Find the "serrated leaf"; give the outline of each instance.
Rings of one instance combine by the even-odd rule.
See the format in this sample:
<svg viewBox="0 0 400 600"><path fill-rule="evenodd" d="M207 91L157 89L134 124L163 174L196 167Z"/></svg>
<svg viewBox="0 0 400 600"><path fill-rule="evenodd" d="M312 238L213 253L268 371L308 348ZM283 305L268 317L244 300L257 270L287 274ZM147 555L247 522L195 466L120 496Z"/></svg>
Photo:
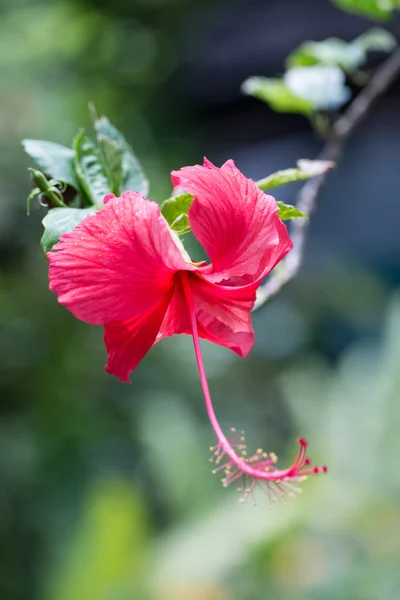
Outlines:
<svg viewBox="0 0 400 600"><path fill-rule="evenodd" d="M387 20L391 18L392 12L399 4L390 0L332 0L335 5L344 10L349 12L354 13L377 20Z"/></svg>
<svg viewBox="0 0 400 600"><path fill-rule="evenodd" d="M279 211L277 213L281 220L290 220L298 218L304 218L308 219L308 216L303 213L298 209L294 206L285 204L281 201L276 201L279 207Z"/></svg>
<svg viewBox="0 0 400 600"><path fill-rule="evenodd" d="M51 250L54 244L56 244L64 233L69 233L87 216L96 212L95 207L85 209L69 208L56 208L49 210L49 211L42 221L45 230L41 239L41 245L45 253Z"/></svg>
<svg viewBox="0 0 400 600"><path fill-rule="evenodd" d="M21 142L25 152L34 159L36 163L44 173L52 178L60 180L70 185L78 190L78 184L74 168L74 150L59 144L42 140L26 139Z"/></svg>
<svg viewBox="0 0 400 600"><path fill-rule="evenodd" d="M311 102L292 93L282 79L274 78L256 77L252 77L243 82L241 90L245 94L253 96L267 103L274 111L281 112L298 113L308 115L314 112L314 107Z"/></svg>
<svg viewBox="0 0 400 600"><path fill-rule="evenodd" d="M322 65L335 65L340 67L347 72L351 72L360 66L366 58L364 48L360 45L350 44L338 38L329 38L320 42L305 42L291 53L286 61L286 67Z"/></svg>
<svg viewBox="0 0 400 600"><path fill-rule="evenodd" d="M110 183L108 179L102 157L99 151L88 137L81 130L74 140L75 160L75 170L80 185L91 203L97 206L101 206L106 195L112 192Z"/></svg>
<svg viewBox="0 0 400 600"><path fill-rule="evenodd" d="M122 182L122 191L130 190L139 192L147 197L149 190L149 183L145 175L139 162L134 154L132 149L121 132L112 124L107 117L103 116L99 118L94 115L94 125L99 141L106 139L111 143L114 144L121 154Z"/></svg>
<svg viewBox="0 0 400 600"><path fill-rule="evenodd" d="M170 198L164 201L161 206L161 212L169 224L171 229L176 231L179 233L185 233L190 230L190 227L188 219L188 213L192 202L195 197L187 192L178 196Z"/></svg>
<svg viewBox="0 0 400 600"><path fill-rule="evenodd" d="M298 181L305 180L318 175L322 174L335 166L333 162L329 161L311 160L302 159L297 162L298 168L290 168L276 172L265 178L257 182L258 187L264 191Z"/></svg>

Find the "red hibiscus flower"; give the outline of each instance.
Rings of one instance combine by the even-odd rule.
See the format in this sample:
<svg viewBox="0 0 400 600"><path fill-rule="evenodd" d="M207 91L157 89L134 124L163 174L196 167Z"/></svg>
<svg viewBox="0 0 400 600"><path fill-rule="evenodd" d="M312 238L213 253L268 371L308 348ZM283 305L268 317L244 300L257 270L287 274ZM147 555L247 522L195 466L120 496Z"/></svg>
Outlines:
<svg viewBox="0 0 400 600"><path fill-rule="evenodd" d="M258 482L265 482L269 493L280 495L296 488L292 484L308 474L321 471L318 467L311 468L305 455L307 443L300 439L298 457L289 469L279 470L275 467L276 457L259 451L251 457L246 458L243 440L233 433L228 437L223 434L215 415L204 370L199 337L227 347L243 357L247 356L255 341L250 312L255 302L256 291L261 281L293 247L286 228L277 215L278 206L273 198L263 193L252 180L247 179L230 160L219 169L206 160L203 166L186 167L172 173L173 184L194 195L188 216L192 232L210 257L210 264L193 263L176 234L171 231L157 204L148 200L138 193L126 192L119 197L107 196L103 207L94 215L86 217L71 233L65 234L47 255L50 262L50 289L57 294L59 302L64 305L78 318L89 323L103 325L105 343L108 353L107 371L125 381L154 343L167 336L184 333L192 335L207 411L218 441L213 450L213 459L225 472L224 485L240 479L243 483L243 497L247 496Z"/></svg>

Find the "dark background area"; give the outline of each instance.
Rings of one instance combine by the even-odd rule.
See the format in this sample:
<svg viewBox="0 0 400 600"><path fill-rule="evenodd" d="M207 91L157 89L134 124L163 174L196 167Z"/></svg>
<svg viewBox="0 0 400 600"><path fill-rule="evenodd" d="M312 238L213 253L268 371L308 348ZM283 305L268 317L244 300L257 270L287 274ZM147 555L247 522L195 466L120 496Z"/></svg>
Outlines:
<svg viewBox="0 0 400 600"><path fill-rule="evenodd" d="M76 321L48 290L47 267L39 243L45 209L33 205L28 219L24 203L31 186L26 169L31 164L19 145L22 138L41 138L69 145L80 125L90 132L89 99L125 133L151 179L151 198L160 202L170 194L169 171L208 158L218 165L230 157L247 176L257 179L318 154L321 144L305 117L273 113L264 103L240 94L241 81L252 75L280 76L286 55L302 41L337 36L349 41L373 25L370 21L342 12L325 0L150 0L54 1L0 0L0 599L5 600L228 600L339 600L398 600L400 589L398 566L400 555L399 401L400 300L395 290L399 282L400 210L397 181L399 154L399 84L393 87L349 144L340 165L329 179L312 220L302 274L280 295L253 315L257 342L246 362L221 348L204 343L206 365L215 406L224 427L245 428L249 445L276 451L283 462L291 458L298 435L308 437L314 462L329 464L329 475L304 483L304 493L290 510L278 505L271 512L263 495L256 505L239 506L233 489L224 490L208 464L208 446L214 442L206 417L190 338L175 337L152 349L126 385L102 371L106 358L101 329ZM294 203L298 185L277 189L276 198ZM382 56L373 56L370 67L380 63Z"/></svg>

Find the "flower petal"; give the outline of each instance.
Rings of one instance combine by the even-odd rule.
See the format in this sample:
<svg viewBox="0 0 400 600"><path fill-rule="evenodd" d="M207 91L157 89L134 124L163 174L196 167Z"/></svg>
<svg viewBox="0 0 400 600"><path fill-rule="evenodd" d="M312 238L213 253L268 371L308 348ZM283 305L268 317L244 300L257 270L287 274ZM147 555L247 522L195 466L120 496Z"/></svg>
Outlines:
<svg viewBox="0 0 400 600"><path fill-rule="evenodd" d="M172 296L172 291L171 291L150 309L144 313L127 320L110 322L104 326L104 339L108 354L108 361L106 367L106 371L111 374L115 375L125 382L129 382L129 373L133 371L154 343Z"/></svg>
<svg viewBox="0 0 400 600"><path fill-rule="evenodd" d="M107 198L107 202L95 215L86 217L71 233L65 234L47 255L50 263L49 277L51 290L57 294L59 302L64 305L78 318L89 323L98 324L127 319L146 311L165 295L173 285L173 276L176 271L189 268L171 235L167 223L161 214L158 205L146 199L138 193L126 192L119 198Z"/></svg>
<svg viewBox="0 0 400 600"><path fill-rule="evenodd" d="M189 277L198 323L199 337L215 343L228 347L242 357L247 356L254 343L254 334L251 321L250 311L255 301L255 292L256 286L236 287L222 286L208 282L205 278L197 273L190 273ZM174 293L158 335L157 342L165 337L183 333L192 335L187 301L181 281L177 278Z"/></svg>
<svg viewBox="0 0 400 600"><path fill-rule="evenodd" d="M185 167L171 174L174 186L178 186L195 196L189 212L189 221L194 234L209 255L212 264L208 271L210 280L217 282L236 277L246 276L248 281L262 278L268 273L271 262L276 264L292 247L286 228L275 214L279 209L273 197L263 193L253 181L247 178L237 169L232 159L218 169L205 158L204 166ZM280 258L271 261L272 255Z"/></svg>
<svg viewBox="0 0 400 600"><path fill-rule="evenodd" d="M246 358L253 346L255 338L250 318L249 323L243 323L243 330L234 331L222 322L215 318L205 311L200 311L196 314L198 318L199 332L200 337L209 341L226 347L232 350L242 358Z"/></svg>
<svg viewBox="0 0 400 600"><path fill-rule="evenodd" d="M234 286L250 286L251 289L256 289L259 285L264 277L266 277L293 247L293 243L289 237L286 227L276 213L273 217L277 237L276 243L271 245L266 249L258 272L256 276L247 274L239 277L231 277L227 280L221 282L225 285ZM212 282L221 280L216 273L214 275L208 267L201 267L200 270L206 279Z"/></svg>

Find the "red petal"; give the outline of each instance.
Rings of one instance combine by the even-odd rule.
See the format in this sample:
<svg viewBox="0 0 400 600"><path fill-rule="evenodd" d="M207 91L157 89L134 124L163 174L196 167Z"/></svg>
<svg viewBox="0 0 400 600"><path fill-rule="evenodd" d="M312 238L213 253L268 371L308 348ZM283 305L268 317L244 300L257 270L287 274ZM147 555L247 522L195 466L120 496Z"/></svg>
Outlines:
<svg viewBox="0 0 400 600"><path fill-rule="evenodd" d="M104 326L104 339L108 354L108 361L106 367L108 373L115 375L125 382L129 382L129 373L134 370L153 344L158 333L172 295L172 291L145 313L124 321L116 321L109 323Z"/></svg>
<svg viewBox="0 0 400 600"><path fill-rule="evenodd" d="M227 347L243 358L247 356L251 350L254 344L254 333L250 319L242 323L242 330L234 331L224 323L213 317L205 311L197 311L199 333L200 337L214 343Z"/></svg>
<svg viewBox="0 0 400 600"><path fill-rule="evenodd" d="M267 195L258 188L254 181L246 178L235 166L231 159L219 169L205 159L204 166L197 165L172 172L173 184L196 196L189 211L189 221L194 234L206 250L212 262L209 272L210 280L215 281L228 280L233 277L246 276L246 283L264 277L269 271L292 247L286 228L275 214L279 209L273 197Z"/></svg>
<svg viewBox="0 0 400 600"><path fill-rule="evenodd" d="M247 356L254 343L254 333L252 327L250 311L255 301L255 286L239 287L231 287L214 284L207 281L199 274L193 273L189 275L198 323L199 336L204 339L228 347L242 357ZM174 294L161 327L157 340L179 333L192 334L187 303L182 285L178 279Z"/></svg>
<svg viewBox="0 0 400 600"><path fill-rule="evenodd" d="M112 321L127 319L146 311L165 295L172 286L174 273L179 270L189 268L173 240L166 221L161 215L158 205L147 200L138 193L126 192L119 198L111 198L95 215L86 217L71 233L65 234L47 255L50 262L49 278L51 290L57 294L59 302L66 306L76 317L90 323L103 324Z"/></svg>

